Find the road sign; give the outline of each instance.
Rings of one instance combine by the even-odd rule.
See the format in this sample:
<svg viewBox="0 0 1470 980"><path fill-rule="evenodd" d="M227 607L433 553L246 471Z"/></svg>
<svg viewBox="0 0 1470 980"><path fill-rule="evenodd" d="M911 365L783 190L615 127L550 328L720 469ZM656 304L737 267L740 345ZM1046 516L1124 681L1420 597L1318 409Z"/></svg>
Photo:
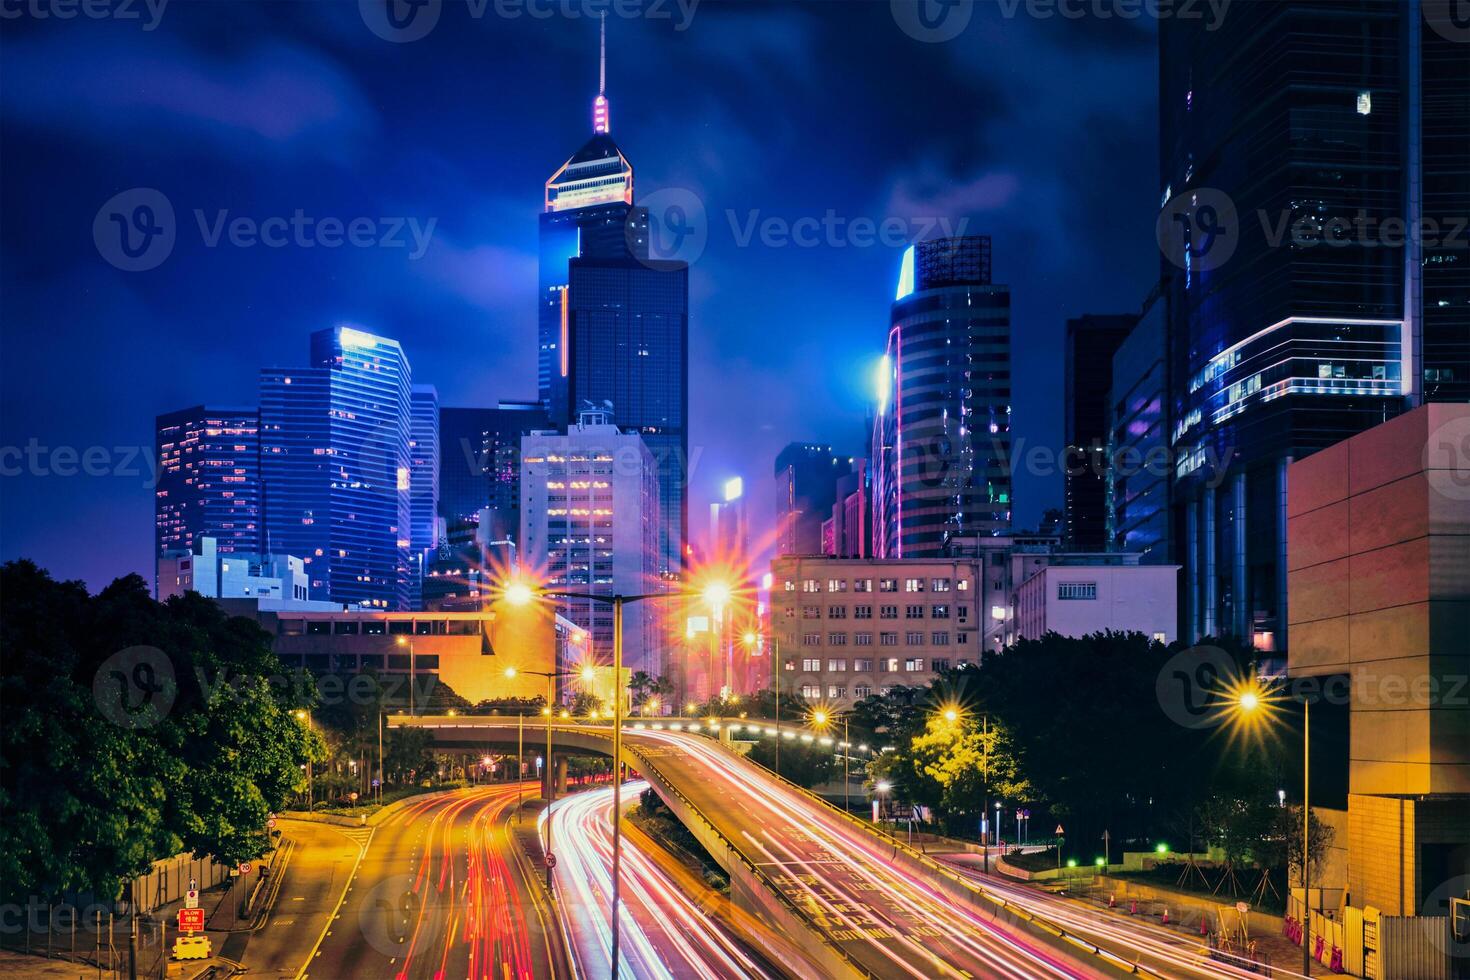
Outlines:
<svg viewBox="0 0 1470 980"><path fill-rule="evenodd" d="M371 781L371 786L376 788L381 786L381 780L377 778L373 778Z"/></svg>
<svg viewBox="0 0 1470 980"><path fill-rule="evenodd" d="M1064 830L1062 825L1058 824L1055 829L1054 833L1059 836L1064 835Z"/></svg>
<svg viewBox="0 0 1470 980"><path fill-rule="evenodd" d="M186 891L185 900L185 909L195 909L199 907L199 894L197 889L192 888Z"/></svg>
<svg viewBox="0 0 1470 980"><path fill-rule="evenodd" d="M192 877L189 880L189 890L193 891L197 890L197 879Z"/></svg>
<svg viewBox="0 0 1470 980"><path fill-rule="evenodd" d="M180 931L190 933L204 930L204 910L199 908L186 908L178 910L178 927Z"/></svg>
<svg viewBox="0 0 1470 980"><path fill-rule="evenodd" d="M239 863L238 870L241 875L248 875L252 872L253 868L252 864L248 861Z"/></svg>
<svg viewBox="0 0 1470 980"><path fill-rule="evenodd" d="M555 868L556 864L556 857L553 853L546 856L546 864L548 868Z"/></svg>
<svg viewBox="0 0 1470 980"><path fill-rule="evenodd" d="M277 821L274 817L269 817L267 823L268 829L274 829L276 825Z"/></svg>

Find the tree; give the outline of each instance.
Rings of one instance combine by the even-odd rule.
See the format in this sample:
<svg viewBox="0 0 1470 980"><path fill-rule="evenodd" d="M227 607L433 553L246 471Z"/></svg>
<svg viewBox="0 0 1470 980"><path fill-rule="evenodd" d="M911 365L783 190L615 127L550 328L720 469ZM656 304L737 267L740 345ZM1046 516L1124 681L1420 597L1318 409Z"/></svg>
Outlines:
<svg viewBox="0 0 1470 980"><path fill-rule="evenodd" d="M781 749L779 774L797 785L807 789L830 781L838 770L837 759L832 750L794 742L784 744ZM753 744L747 758L775 772L775 740L763 738Z"/></svg>
<svg viewBox="0 0 1470 980"><path fill-rule="evenodd" d="M579 691L573 695L569 707L569 711L572 717L586 717L602 710L604 702L601 698L587 691Z"/></svg>
<svg viewBox="0 0 1470 980"><path fill-rule="evenodd" d="M0 644L6 651L0 683L7 716L0 745L0 880L9 894L54 896L70 890L115 896L123 879L146 871L153 861L185 851L232 863L261 856L271 846L265 824L303 781L302 765L322 750L320 739L294 717L286 670L270 650L270 637L251 620L227 617L216 603L192 593L158 604L139 575L124 576L93 596L79 582L59 582L29 561L0 566Z"/></svg>

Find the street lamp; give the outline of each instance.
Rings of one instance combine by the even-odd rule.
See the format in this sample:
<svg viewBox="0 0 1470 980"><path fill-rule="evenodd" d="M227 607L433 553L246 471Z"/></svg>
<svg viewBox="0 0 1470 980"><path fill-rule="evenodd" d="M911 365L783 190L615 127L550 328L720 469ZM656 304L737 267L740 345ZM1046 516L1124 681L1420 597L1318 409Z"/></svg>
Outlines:
<svg viewBox="0 0 1470 980"><path fill-rule="evenodd" d="M411 716L415 714L414 696L416 665L414 645L411 638L400 636L396 639L397 646L407 646L410 662L409 712Z"/></svg>
<svg viewBox="0 0 1470 980"><path fill-rule="evenodd" d="M715 581L706 584L702 592L680 591L626 595L610 595L535 588L523 580L513 580L505 585L501 594L513 605L526 605L538 597L576 599L606 604L612 607L614 701L612 713L613 801L613 844L611 914L611 977L619 977L620 928L621 814L623 684L623 606L645 600L700 595L714 608L719 608L730 601L733 592L727 583Z"/></svg>
<svg viewBox="0 0 1470 980"><path fill-rule="evenodd" d="M552 722L554 715L552 706L556 701L555 683L558 678L572 676L576 672L570 671L528 671L521 672L546 678L548 683L546 707L542 708L542 714L546 721L545 727L546 745L545 757L548 761L545 768L546 782L546 835L544 851L549 857L552 853L552 814L551 805L554 800L554 771L551 764L552 754ZM546 870L546 881L548 892L553 888L552 864L548 860ZM510 667L506 669L506 678L513 678L517 673L517 668Z"/></svg>
<svg viewBox="0 0 1470 980"><path fill-rule="evenodd" d="M842 750L844 781L844 811L850 813L849 752L849 715L845 712L842 717L843 731ZM826 731L834 721L828 711L818 708L812 714L813 727L820 731Z"/></svg>
<svg viewBox="0 0 1470 980"><path fill-rule="evenodd" d="M1310 862L1309 842L1310 824L1310 701L1304 696L1303 701L1303 786L1302 849L1303 901L1302 905L1303 927L1303 975L1310 975L1312 957L1311 953ZM1266 704L1253 682L1246 682L1234 692L1228 703L1239 720L1250 723L1266 714ZM1279 796L1284 806L1284 790Z"/></svg>
<svg viewBox="0 0 1470 980"><path fill-rule="evenodd" d="M313 812L314 765L308 756L307 768L308 784L308 813ZM309 709L297 709L294 714L298 721L305 721L308 732L312 730L311 714Z"/></svg>
<svg viewBox="0 0 1470 980"><path fill-rule="evenodd" d="M879 798L879 807L881 812L883 798L891 791L892 787L891 783L885 780L875 784L874 789L876 794ZM881 825L881 821L877 821Z"/></svg>

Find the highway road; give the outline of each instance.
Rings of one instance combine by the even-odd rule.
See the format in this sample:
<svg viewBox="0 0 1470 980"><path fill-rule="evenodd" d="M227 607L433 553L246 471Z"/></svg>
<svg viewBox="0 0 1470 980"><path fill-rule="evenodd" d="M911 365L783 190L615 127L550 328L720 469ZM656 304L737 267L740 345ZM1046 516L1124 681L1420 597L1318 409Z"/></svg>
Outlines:
<svg viewBox="0 0 1470 980"><path fill-rule="evenodd" d="M552 919L538 896L534 873L510 826L517 799L516 784L502 784L413 802L376 827L339 908L302 976L330 980L348 977L396 980L493 977L497 980L552 980L572 976ZM535 785L528 785L527 796L536 794Z"/></svg>
<svg viewBox="0 0 1470 980"><path fill-rule="evenodd" d="M623 850L622 921L620 976L632 980L671 980L694 977L703 980L736 980L779 976L714 918L690 892L704 884L687 874L681 882L675 868L655 850L638 847L635 840ZM553 809L558 864L555 871L558 893L557 907L581 977L607 977L611 971L610 913L612 791L610 787L581 793L557 801ZM624 785L624 801L634 801L646 786L643 782Z"/></svg>
<svg viewBox="0 0 1470 980"><path fill-rule="evenodd" d="M894 845L707 737L673 729L670 724L637 724L627 729L625 739L630 764L651 770L647 775L674 788L725 840L729 841L808 924L859 971L883 978L1086 977L1110 975L1108 962L1088 950L1030 931L1011 917L993 918L989 910L958 899L944 888L941 874L896 862ZM496 718L419 717L397 723L429 728L442 744L458 746L498 744L514 731ZM605 749L609 734L605 727L562 724L555 727L567 750Z"/></svg>
<svg viewBox="0 0 1470 980"><path fill-rule="evenodd" d="M1003 897L1009 902L1035 913L1099 944L1120 952L1127 951L1145 965L1166 976L1185 978L1209 977L1252 978L1260 976L1247 968L1208 958L1204 941L1141 919L1135 919L1085 905L1075 900L1012 881L995 874L984 874L966 862L944 861L962 875ZM1278 977L1302 977L1300 973L1276 966L1272 974Z"/></svg>

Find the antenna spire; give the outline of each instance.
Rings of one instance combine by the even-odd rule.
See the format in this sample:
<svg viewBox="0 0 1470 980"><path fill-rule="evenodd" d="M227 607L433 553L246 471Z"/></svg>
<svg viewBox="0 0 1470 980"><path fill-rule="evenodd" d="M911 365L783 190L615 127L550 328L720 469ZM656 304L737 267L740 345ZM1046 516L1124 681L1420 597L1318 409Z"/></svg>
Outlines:
<svg viewBox="0 0 1470 980"><path fill-rule="evenodd" d="M594 133L607 133L609 129L609 104L605 94L606 88L606 10L601 13L600 42L599 81L599 93L594 102L593 111Z"/></svg>

